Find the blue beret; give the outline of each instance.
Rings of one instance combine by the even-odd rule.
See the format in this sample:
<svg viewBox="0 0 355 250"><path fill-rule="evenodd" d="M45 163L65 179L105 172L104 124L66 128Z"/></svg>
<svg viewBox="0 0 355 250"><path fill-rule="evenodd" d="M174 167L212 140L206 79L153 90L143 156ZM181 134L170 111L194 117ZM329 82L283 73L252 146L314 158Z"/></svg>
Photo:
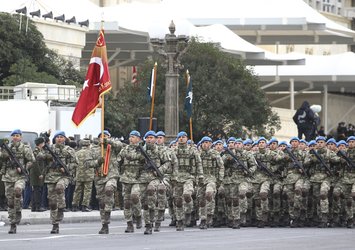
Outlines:
<svg viewBox="0 0 355 250"><path fill-rule="evenodd" d="M223 141L219 139L220 140L215 140L217 141L213 142L213 145L215 145L219 143L223 144Z"/></svg>
<svg viewBox="0 0 355 250"><path fill-rule="evenodd" d="M347 138L346 142L348 142L352 140L355 140L355 136L351 136Z"/></svg>
<svg viewBox="0 0 355 250"><path fill-rule="evenodd" d="M18 134L22 135L22 131L20 129L16 129L12 131L10 135L11 136L16 135L14 134Z"/></svg>
<svg viewBox="0 0 355 250"><path fill-rule="evenodd" d="M111 137L111 135L108 130L104 130L103 132L105 136L106 135L110 137ZM101 131L98 135L98 138L102 137L101 136Z"/></svg>
<svg viewBox="0 0 355 250"><path fill-rule="evenodd" d="M267 142L266 138L265 137L261 137L257 140L257 144L258 143L263 140L263 141Z"/></svg>
<svg viewBox="0 0 355 250"><path fill-rule="evenodd" d="M333 138L331 138L327 140L326 144L331 144L329 143L337 144L335 139Z"/></svg>
<svg viewBox="0 0 355 250"><path fill-rule="evenodd" d="M300 142L300 139L297 137L292 137L289 142L293 142L291 141L295 140L299 142Z"/></svg>
<svg viewBox="0 0 355 250"><path fill-rule="evenodd" d="M53 139L54 139L59 136L67 137L66 136L64 131L57 131L54 136Z"/></svg>
<svg viewBox="0 0 355 250"><path fill-rule="evenodd" d="M299 142L302 143L306 144L307 146L307 141L303 139L300 139Z"/></svg>
<svg viewBox="0 0 355 250"><path fill-rule="evenodd" d="M246 139L243 143L244 145L251 144L254 142L250 139Z"/></svg>
<svg viewBox="0 0 355 250"><path fill-rule="evenodd" d="M234 141L236 142L243 143L243 140L240 138L238 138Z"/></svg>
<svg viewBox="0 0 355 250"><path fill-rule="evenodd" d="M227 141L227 144L232 141L233 142L237 141L236 140L236 138L234 137L229 137Z"/></svg>
<svg viewBox="0 0 355 250"><path fill-rule="evenodd" d="M209 142L212 142L212 139L210 137L206 136L205 136L201 139L200 143L207 142L205 141Z"/></svg>
<svg viewBox="0 0 355 250"><path fill-rule="evenodd" d="M338 147L341 145L343 145L348 146L348 145L344 140L340 140L337 144L337 148Z"/></svg>
<svg viewBox="0 0 355 250"><path fill-rule="evenodd" d="M308 142L308 146L316 145L316 141L314 140L312 140Z"/></svg>
<svg viewBox="0 0 355 250"><path fill-rule="evenodd" d="M187 140L187 144L190 144L188 145L192 144L192 142L189 138L189 140Z"/></svg>
<svg viewBox="0 0 355 250"><path fill-rule="evenodd" d="M150 130L149 132L148 130L144 136L144 139L149 136L153 136L156 137L156 135L155 131Z"/></svg>
<svg viewBox="0 0 355 250"><path fill-rule="evenodd" d="M162 136L165 137L166 136L164 132L162 131L158 131L156 134L157 138L158 136Z"/></svg>
<svg viewBox="0 0 355 250"><path fill-rule="evenodd" d="M320 140L326 141L326 138L322 136L318 136L316 139L316 143L317 142Z"/></svg>
<svg viewBox="0 0 355 250"><path fill-rule="evenodd" d="M183 136L187 136L187 133L183 131L182 131L177 134L177 138L179 138Z"/></svg>
<svg viewBox="0 0 355 250"><path fill-rule="evenodd" d="M279 146L283 145L288 146L288 143L285 141L281 141L279 144Z"/></svg>
<svg viewBox="0 0 355 250"><path fill-rule="evenodd" d="M141 137L141 136L140 132L139 132L135 130L134 130L130 132L129 136L132 136Z"/></svg>
<svg viewBox="0 0 355 250"><path fill-rule="evenodd" d="M170 142L169 145L170 147L173 143L174 144L178 141L174 140Z"/></svg>
<svg viewBox="0 0 355 250"><path fill-rule="evenodd" d="M274 142L278 143L278 140L277 139L273 137L273 138L270 139L268 143L268 145L269 145Z"/></svg>

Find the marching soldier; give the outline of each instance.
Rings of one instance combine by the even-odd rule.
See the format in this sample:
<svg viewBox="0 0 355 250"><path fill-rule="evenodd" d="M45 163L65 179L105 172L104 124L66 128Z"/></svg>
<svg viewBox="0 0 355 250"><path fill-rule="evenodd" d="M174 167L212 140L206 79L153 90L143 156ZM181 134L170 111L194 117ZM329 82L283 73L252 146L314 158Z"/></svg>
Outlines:
<svg viewBox="0 0 355 250"><path fill-rule="evenodd" d="M59 223L63 220L64 214L64 210L66 206L65 199L65 190L68 186L74 174L77 164L77 160L75 150L69 146L65 145L66 136L64 131L59 131L53 136L54 145L47 147L46 159L51 162L47 169L45 176L45 183L47 184L48 192L48 199L50 210L50 217L53 227L50 233L53 234L59 234Z"/></svg>
<svg viewBox="0 0 355 250"><path fill-rule="evenodd" d="M9 145L4 141L1 142L1 146L0 157L2 165L2 180L5 185L5 193L7 198L8 204L8 209L9 221L11 226L8 232L10 234L16 234L17 226L15 225L19 224L22 217L22 193L24 189L26 181L26 174L28 169L30 169L35 159L31 148L27 145L22 142L22 131L18 129L11 131L11 141ZM19 165L15 163L18 161Z"/></svg>
<svg viewBox="0 0 355 250"><path fill-rule="evenodd" d="M178 133L177 137L178 141L178 145L175 150L178 161L178 167L173 169L173 174L172 179L174 188L175 206L177 224L176 231L184 231L184 225L189 225L191 222L191 215L193 208L193 201L192 195L194 192L194 184L195 182L202 186L203 182L203 172L200 155L196 149L187 145L187 140L188 140L186 132L182 132L184 131Z"/></svg>

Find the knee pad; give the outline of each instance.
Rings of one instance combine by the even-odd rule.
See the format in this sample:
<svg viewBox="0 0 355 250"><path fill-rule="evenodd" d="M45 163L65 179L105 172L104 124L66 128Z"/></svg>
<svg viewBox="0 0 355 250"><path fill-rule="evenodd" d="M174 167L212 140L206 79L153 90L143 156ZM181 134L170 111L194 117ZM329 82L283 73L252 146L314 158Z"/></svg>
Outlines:
<svg viewBox="0 0 355 250"><path fill-rule="evenodd" d="M300 196L302 193L303 192L299 189L295 189L294 193L295 191L295 195L296 195Z"/></svg>
<svg viewBox="0 0 355 250"><path fill-rule="evenodd" d="M204 199L200 201L199 204L200 207L205 207L206 205L206 201Z"/></svg>
<svg viewBox="0 0 355 250"><path fill-rule="evenodd" d="M239 199L237 198L233 198L232 202L233 206L234 207L240 206L239 205Z"/></svg>
<svg viewBox="0 0 355 250"><path fill-rule="evenodd" d="M268 196L268 193L264 192L262 192L259 194L261 199L262 200L264 201L267 200Z"/></svg>
<svg viewBox="0 0 355 250"><path fill-rule="evenodd" d="M112 187L109 187L105 188L105 195L110 197L111 196L113 195L114 191Z"/></svg>
<svg viewBox="0 0 355 250"><path fill-rule="evenodd" d="M322 200L326 200L328 198L327 194L320 194L320 199Z"/></svg>
<svg viewBox="0 0 355 250"><path fill-rule="evenodd" d="M155 192L154 188L152 186L148 186L148 187L146 191L148 196L153 196Z"/></svg>
<svg viewBox="0 0 355 250"><path fill-rule="evenodd" d="M280 198L280 193L278 192L274 193L273 193L272 197L273 195L273 198L277 199Z"/></svg>
<svg viewBox="0 0 355 250"><path fill-rule="evenodd" d="M183 197L184 197L184 201L187 203L191 202L192 200L192 199L191 195L187 194L184 194Z"/></svg>
<svg viewBox="0 0 355 250"><path fill-rule="evenodd" d="M213 193L211 192L207 192L206 195L206 200L209 202L211 202L213 198Z"/></svg>
<svg viewBox="0 0 355 250"><path fill-rule="evenodd" d="M55 190L58 195L60 195L64 193L64 187L61 185L60 185L56 187Z"/></svg>
<svg viewBox="0 0 355 250"><path fill-rule="evenodd" d="M163 195L164 194L166 193L166 188L164 187L158 187L158 190L157 190L159 194Z"/></svg>
<svg viewBox="0 0 355 250"><path fill-rule="evenodd" d="M231 198L227 198L226 201L227 206L230 206L228 207L232 206L232 199Z"/></svg>
<svg viewBox="0 0 355 250"><path fill-rule="evenodd" d="M139 196L136 194L132 194L131 196L131 200L133 204L138 204L139 202Z"/></svg>
<svg viewBox="0 0 355 250"><path fill-rule="evenodd" d="M131 201L129 200L124 200L124 208L126 209L130 209L131 207Z"/></svg>
<svg viewBox="0 0 355 250"><path fill-rule="evenodd" d="M21 198L22 192L23 191L19 188L16 188L14 191L16 199L17 198Z"/></svg>
<svg viewBox="0 0 355 250"><path fill-rule="evenodd" d="M176 198L175 201L176 207L181 208L183 205L183 200L180 196L179 198Z"/></svg>
<svg viewBox="0 0 355 250"><path fill-rule="evenodd" d="M246 194L247 198L250 198L254 195L250 192L247 192Z"/></svg>
<svg viewBox="0 0 355 250"><path fill-rule="evenodd" d="M245 194L239 194L239 199L243 199L247 197L246 196Z"/></svg>
<svg viewBox="0 0 355 250"><path fill-rule="evenodd" d="M255 199L255 206L257 207L261 207L261 200L259 199Z"/></svg>

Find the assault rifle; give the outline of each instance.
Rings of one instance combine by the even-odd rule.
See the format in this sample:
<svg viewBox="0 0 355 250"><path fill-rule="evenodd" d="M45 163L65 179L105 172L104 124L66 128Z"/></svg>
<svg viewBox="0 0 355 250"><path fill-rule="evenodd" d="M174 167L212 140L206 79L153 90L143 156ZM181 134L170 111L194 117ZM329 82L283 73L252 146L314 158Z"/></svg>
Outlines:
<svg viewBox="0 0 355 250"><path fill-rule="evenodd" d="M298 161L296 157L288 147L286 147L285 150L291 158L293 162L293 163L297 168L302 170L302 174L308 176L308 175L303 166L301 162Z"/></svg>
<svg viewBox="0 0 355 250"><path fill-rule="evenodd" d="M233 152L227 147L226 147L224 152L225 152L230 155L237 164L237 167L242 167L242 168L250 177L254 178L254 177L251 172L245 165L244 163L237 158L235 154L233 154Z"/></svg>
<svg viewBox="0 0 355 250"><path fill-rule="evenodd" d="M70 173L68 168L64 162L58 157L48 145L49 144L44 144L44 149L48 150L48 151L51 155L53 158L56 165L56 167L63 168L64 170L64 174L68 176L70 176Z"/></svg>
<svg viewBox="0 0 355 250"><path fill-rule="evenodd" d="M343 158L347 163L350 167L355 168L355 164L354 163L351 159L347 157L345 152L341 150L340 149L337 153L338 156Z"/></svg>
<svg viewBox="0 0 355 250"><path fill-rule="evenodd" d="M137 149L139 150L144 157L146 161L146 169L153 169L157 175L159 179L163 182L164 176L156 165L154 161L148 156L146 152L143 148L142 145L138 145Z"/></svg>
<svg viewBox="0 0 355 250"><path fill-rule="evenodd" d="M315 156L323 168L325 168L329 176L333 176L333 174L329 166L327 166L327 165L324 160L325 159L322 159L318 153L313 149L312 148L309 152L314 155L315 155Z"/></svg>
<svg viewBox="0 0 355 250"><path fill-rule="evenodd" d="M14 164L16 168L20 168L21 169L21 173L25 176L26 181L29 181L29 174L27 170L19 161L7 144L7 140L3 139L1 139L0 142L0 147L4 149L8 154L12 163Z"/></svg>
<svg viewBox="0 0 355 250"><path fill-rule="evenodd" d="M275 176L267 167L264 163L257 159L256 160L257 164L261 170L262 170L270 177L274 178Z"/></svg>

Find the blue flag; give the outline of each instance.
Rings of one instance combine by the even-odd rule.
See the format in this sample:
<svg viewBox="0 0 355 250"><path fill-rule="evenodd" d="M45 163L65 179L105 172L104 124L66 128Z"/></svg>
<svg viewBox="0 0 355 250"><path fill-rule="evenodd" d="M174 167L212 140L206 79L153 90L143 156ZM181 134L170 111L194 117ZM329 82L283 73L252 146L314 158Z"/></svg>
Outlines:
<svg viewBox="0 0 355 250"><path fill-rule="evenodd" d="M187 74L187 89L185 101L185 105L184 107L187 113L187 117L190 119L192 115L192 110L193 96L192 83L189 74Z"/></svg>

